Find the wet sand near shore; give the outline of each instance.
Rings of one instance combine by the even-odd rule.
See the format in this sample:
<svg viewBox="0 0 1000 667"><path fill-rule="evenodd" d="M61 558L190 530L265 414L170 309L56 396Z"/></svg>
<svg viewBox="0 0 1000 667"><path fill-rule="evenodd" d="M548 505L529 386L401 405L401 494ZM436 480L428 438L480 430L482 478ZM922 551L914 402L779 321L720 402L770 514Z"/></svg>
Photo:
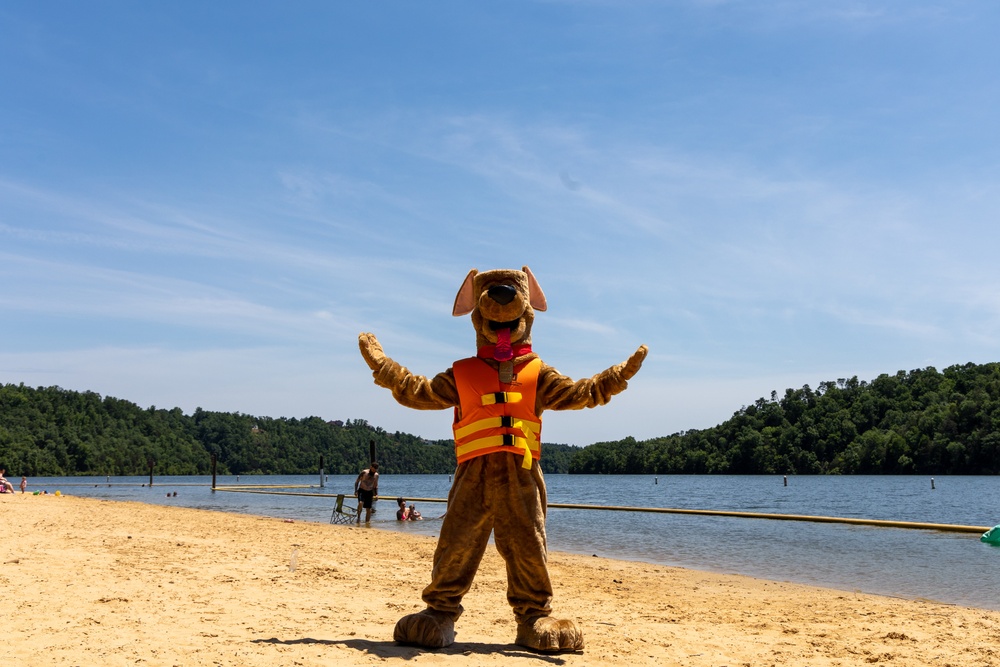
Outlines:
<svg viewBox="0 0 1000 667"><path fill-rule="evenodd" d="M577 619L585 633L584 653L547 655L530 652L512 644L515 627L505 596L505 565L491 546L467 598L454 646L433 652L392 642L393 625L399 616L421 609L420 592L429 579L434 539L403 533L135 503L49 495L0 495L0 588L3 592L2 662L15 665L231 665L266 667L297 665L676 665L698 667L869 665L1000 665L1000 612L637 563L550 553L556 615Z"/></svg>

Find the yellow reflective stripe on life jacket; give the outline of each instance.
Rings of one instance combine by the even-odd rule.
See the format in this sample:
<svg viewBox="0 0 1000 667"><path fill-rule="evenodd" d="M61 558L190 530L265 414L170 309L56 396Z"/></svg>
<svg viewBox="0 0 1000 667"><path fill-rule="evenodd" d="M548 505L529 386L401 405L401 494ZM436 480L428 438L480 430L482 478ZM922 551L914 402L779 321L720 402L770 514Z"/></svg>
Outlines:
<svg viewBox="0 0 1000 667"><path fill-rule="evenodd" d="M507 403L516 403L521 402L522 394L515 392L494 392L496 393L485 394L481 396L481 401L484 406L489 405Z"/></svg>
<svg viewBox="0 0 1000 667"><path fill-rule="evenodd" d="M463 440L467 437L479 431L496 428L516 428L529 437L532 442L537 442L541 427L540 424L510 416L497 416L482 419L454 430L454 437L458 440Z"/></svg>
<svg viewBox="0 0 1000 667"><path fill-rule="evenodd" d="M524 450L524 456L522 467L526 469L530 468L533 460L532 455L532 449L540 454L539 439L541 424L508 416L497 416L479 420L454 431L457 445L456 454L460 457L472 452L489 447L514 446ZM523 433L524 437L507 434L488 436L464 443L465 438L478 432L496 428L509 428L516 429Z"/></svg>
<svg viewBox="0 0 1000 667"><path fill-rule="evenodd" d="M524 452L524 458L521 466L526 469L530 468L533 460L531 447L528 439L518 436L508 435L500 435L488 436L474 440L456 447L456 455L460 458L479 450L483 449L503 447L507 446L522 449ZM538 452L536 443L536 452Z"/></svg>

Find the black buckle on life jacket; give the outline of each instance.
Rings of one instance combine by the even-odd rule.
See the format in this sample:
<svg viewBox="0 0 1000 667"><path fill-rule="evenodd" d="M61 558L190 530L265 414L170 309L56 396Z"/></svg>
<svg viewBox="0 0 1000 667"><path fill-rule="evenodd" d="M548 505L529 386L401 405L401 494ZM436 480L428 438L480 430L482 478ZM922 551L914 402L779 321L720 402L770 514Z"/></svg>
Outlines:
<svg viewBox="0 0 1000 667"><path fill-rule="evenodd" d="M511 447L515 446L514 437L512 434L503 434L502 437L503 446Z"/></svg>
<svg viewBox="0 0 1000 667"><path fill-rule="evenodd" d="M494 392L494 400L496 404L502 404L507 403L507 396L506 392Z"/></svg>
<svg viewBox="0 0 1000 667"><path fill-rule="evenodd" d="M513 428L513 417L509 415L505 415L500 417L501 421L501 426L507 428Z"/></svg>

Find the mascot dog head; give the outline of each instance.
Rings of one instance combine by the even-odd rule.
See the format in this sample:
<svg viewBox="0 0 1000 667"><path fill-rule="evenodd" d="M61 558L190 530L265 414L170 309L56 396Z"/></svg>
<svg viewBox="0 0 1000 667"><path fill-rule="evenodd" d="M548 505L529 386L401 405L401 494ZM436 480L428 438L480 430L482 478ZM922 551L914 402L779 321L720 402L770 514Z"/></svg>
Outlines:
<svg viewBox="0 0 1000 667"><path fill-rule="evenodd" d="M531 328L536 310L544 312L547 308L546 299L537 281L528 267L524 266L522 270L500 269L482 272L472 269L468 274L455 299L453 315L460 316L472 313L471 317L477 336L477 348L495 344L499 350L512 345L531 345Z"/></svg>

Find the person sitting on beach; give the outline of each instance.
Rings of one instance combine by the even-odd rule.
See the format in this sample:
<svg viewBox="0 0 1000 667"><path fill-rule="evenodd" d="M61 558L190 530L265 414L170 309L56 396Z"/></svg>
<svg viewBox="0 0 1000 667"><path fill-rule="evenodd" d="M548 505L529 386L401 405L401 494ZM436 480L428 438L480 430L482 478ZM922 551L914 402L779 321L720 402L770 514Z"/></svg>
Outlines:
<svg viewBox="0 0 1000 667"><path fill-rule="evenodd" d="M398 521L405 521L409 519L409 508L407 508L405 500L401 497L397 498L398 509L396 513L396 517Z"/></svg>
<svg viewBox="0 0 1000 667"><path fill-rule="evenodd" d="M0 467L0 493L8 493L6 492L14 493L14 489L11 483L4 477L6 470Z"/></svg>
<svg viewBox="0 0 1000 667"><path fill-rule="evenodd" d="M407 520L416 521L422 520L422 516L419 511L416 510L414 505L411 503L408 509L408 513Z"/></svg>

